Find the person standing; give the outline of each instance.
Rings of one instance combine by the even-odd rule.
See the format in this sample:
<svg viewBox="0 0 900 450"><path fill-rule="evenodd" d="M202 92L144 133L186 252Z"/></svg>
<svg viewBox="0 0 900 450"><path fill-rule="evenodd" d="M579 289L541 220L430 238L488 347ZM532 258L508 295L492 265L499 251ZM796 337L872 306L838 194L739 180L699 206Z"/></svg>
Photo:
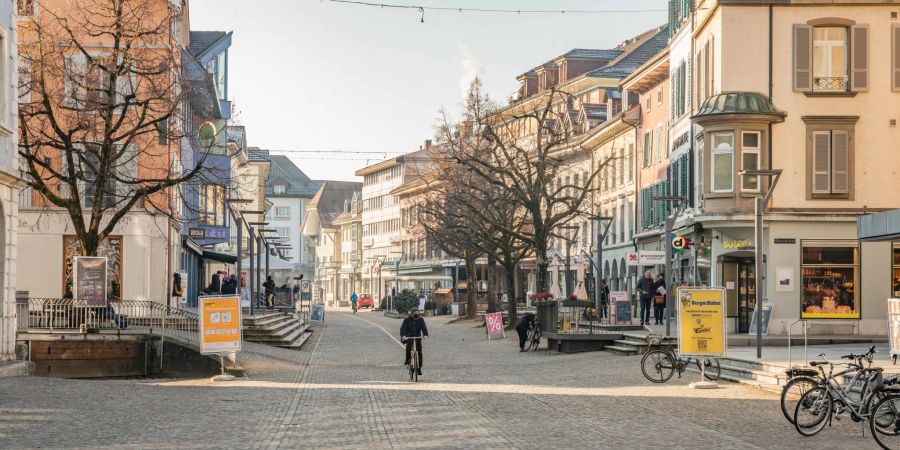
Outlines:
<svg viewBox="0 0 900 450"><path fill-rule="evenodd" d="M640 324L642 325L649 324L650 310L650 306L653 293L653 289L654 283L652 279L651 272L647 270L637 284L637 292L639 296L640 304Z"/></svg>
<svg viewBox="0 0 900 450"><path fill-rule="evenodd" d="M266 280L263 284L267 306L268 311L274 310L274 303L275 287L276 289L275 283L271 276L267 276Z"/></svg>
<svg viewBox="0 0 900 450"><path fill-rule="evenodd" d="M517 333L519 338L519 342L520 352L524 352L524 349L527 337L528 330L535 325L535 315L532 313L526 313L517 321L516 328Z"/></svg>
<svg viewBox="0 0 900 450"><path fill-rule="evenodd" d="M609 314L609 294L610 292L609 287L605 280L601 279L600 282L600 315L601 320L604 318L608 318Z"/></svg>
<svg viewBox="0 0 900 450"><path fill-rule="evenodd" d="M664 276L663 274L659 274L653 285L654 301L654 324L659 325L664 324L663 319L666 306L666 288Z"/></svg>
<svg viewBox="0 0 900 450"><path fill-rule="evenodd" d="M358 302L358 297L357 295L354 291L351 295L350 300L352 308L353 313L356 314L357 310Z"/></svg>

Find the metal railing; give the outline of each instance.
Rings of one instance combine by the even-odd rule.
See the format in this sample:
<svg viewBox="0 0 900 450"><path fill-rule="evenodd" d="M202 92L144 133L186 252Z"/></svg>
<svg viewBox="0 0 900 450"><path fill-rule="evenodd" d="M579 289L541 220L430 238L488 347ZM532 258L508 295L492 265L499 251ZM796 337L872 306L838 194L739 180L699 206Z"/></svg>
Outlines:
<svg viewBox="0 0 900 450"><path fill-rule="evenodd" d="M788 335L788 355L789 359L788 370L793 369L792 360L792 330L795 324L801 323L803 328L802 332L804 345L804 361L808 364L808 342L807 338L808 322L806 319L797 319L789 324L787 327ZM785 323L788 321L783 321L781 322Z"/></svg>
<svg viewBox="0 0 900 450"><path fill-rule="evenodd" d="M19 332L37 331L50 333L80 331L136 329L159 335L178 338L193 343L199 343L198 315L193 312L151 301L120 300L108 302L108 306L87 306L84 302L74 299L44 298L19 298L16 305L17 325Z"/></svg>
<svg viewBox="0 0 900 450"><path fill-rule="evenodd" d="M838 92L847 91L849 78L845 76L843 77L813 77L813 91Z"/></svg>

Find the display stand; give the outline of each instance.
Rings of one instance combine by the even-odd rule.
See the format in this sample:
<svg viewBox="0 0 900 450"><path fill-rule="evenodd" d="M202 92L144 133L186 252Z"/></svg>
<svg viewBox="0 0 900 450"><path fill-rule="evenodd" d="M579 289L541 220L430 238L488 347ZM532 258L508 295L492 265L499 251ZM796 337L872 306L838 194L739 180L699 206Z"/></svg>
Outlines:
<svg viewBox="0 0 900 450"><path fill-rule="evenodd" d="M219 353L221 369L221 374L213 376L210 380L216 382L227 381L235 381L235 376L226 373L224 363L224 355Z"/></svg>
<svg viewBox="0 0 900 450"><path fill-rule="evenodd" d="M720 386L714 381L710 381L705 379L705 358L699 358L700 372L700 381L690 383L688 388L695 389L715 389Z"/></svg>

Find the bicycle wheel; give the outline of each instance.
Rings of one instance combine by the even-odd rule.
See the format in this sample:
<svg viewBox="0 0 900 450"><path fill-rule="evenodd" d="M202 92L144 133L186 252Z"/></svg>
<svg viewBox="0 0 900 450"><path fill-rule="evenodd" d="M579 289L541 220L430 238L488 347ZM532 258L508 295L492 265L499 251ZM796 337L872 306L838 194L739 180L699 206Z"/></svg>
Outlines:
<svg viewBox="0 0 900 450"><path fill-rule="evenodd" d="M715 358L705 358L703 365L704 365L703 369L704 377L711 381L715 381L719 379L721 371L719 360ZM700 367L700 363L698 358L697 363L698 371Z"/></svg>
<svg viewBox="0 0 900 450"><path fill-rule="evenodd" d="M794 423L794 417L793 415L796 410L796 405L800 398L808 391L819 384L818 380L811 377L802 376L793 378L783 387L781 395L781 407L783 414L788 421L792 424Z"/></svg>
<svg viewBox="0 0 900 450"><path fill-rule="evenodd" d="M833 408L833 399L827 388L823 386L817 386L804 394L800 399L796 406L794 416L794 423L795 427L800 434L804 436L812 436L822 431L829 423Z"/></svg>
<svg viewBox="0 0 900 450"><path fill-rule="evenodd" d="M882 398L873 406L870 424L871 432L877 443L884 449L900 449L900 394L889 394Z"/></svg>
<svg viewBox="0 0 900 450"><path fill-rule="evenodd" d="M418 357L417 352L414 350L410 352L409 374L411 382L414 379L418 364Z"/></svg>
<svg viewBox="0 0 900 450"><path fill-rule="evenodd" d="M419 355L418 351L414 351L416 352L413 352L415 361L415 370L413 371L414 381L417 382L418 380L418 374L420 365L419 362Z"/></svg>
<svg viewBox="0 0 900 450"><path fill-rule="evenodd" d="M539 348L540 344L541 334L540 330L535 330L532 335L529 348L531 350L536 350Z"/></svg>
<svg viewBox="0 0 900 450"><path fill-rule="evenodd" d="M651 349L643 357L641 363L641 368L644 376L650 381L656 383L663 383L669 380L674 375L674 370L675 362L669 353L663 350L657 349Z"/></svg>

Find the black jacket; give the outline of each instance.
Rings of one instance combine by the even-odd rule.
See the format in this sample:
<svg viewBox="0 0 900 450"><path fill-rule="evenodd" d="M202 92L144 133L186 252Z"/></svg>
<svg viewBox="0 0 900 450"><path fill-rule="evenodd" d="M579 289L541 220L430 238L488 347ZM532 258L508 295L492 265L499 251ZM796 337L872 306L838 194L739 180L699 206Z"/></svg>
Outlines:
<svg viewBox="0 0 900 450"><path fill-rule="evenodd" d="M427 336L429 335L425 321L421 316L415 319L408 315L403 321L401 325L400 332L400 337L410 337Z"/></svg>
<svg viewBox="0 0 900 450"><path fill-rule="evenodd" d="M653 294L654 285L654 281L652 279L648 279L642 276L637 283L637 287L638 293L641 298L652 298Z"/></svg>
<svg viewBox="0 0 900 450"><path fill-rule="evenodd" d="M528 330L529 326L535 322L535 315L531 313L525 313L522 317L518 319L516 326L516 330Z"/></svg>
<svg viewBox="0 0 900 450"><path fill-rule="evenodd" d="M657 280L653 284L653 296L659 295L657 291L661 287L665 288L665 283L666 282Z"/></svg>
<svg viewBox="0 0 900 450"><path fill-rule="evenodd" d="M267 280L267 281L263 283L264 290L266 295L273 294L274 294L276 286L273 280Z"/></svg>

